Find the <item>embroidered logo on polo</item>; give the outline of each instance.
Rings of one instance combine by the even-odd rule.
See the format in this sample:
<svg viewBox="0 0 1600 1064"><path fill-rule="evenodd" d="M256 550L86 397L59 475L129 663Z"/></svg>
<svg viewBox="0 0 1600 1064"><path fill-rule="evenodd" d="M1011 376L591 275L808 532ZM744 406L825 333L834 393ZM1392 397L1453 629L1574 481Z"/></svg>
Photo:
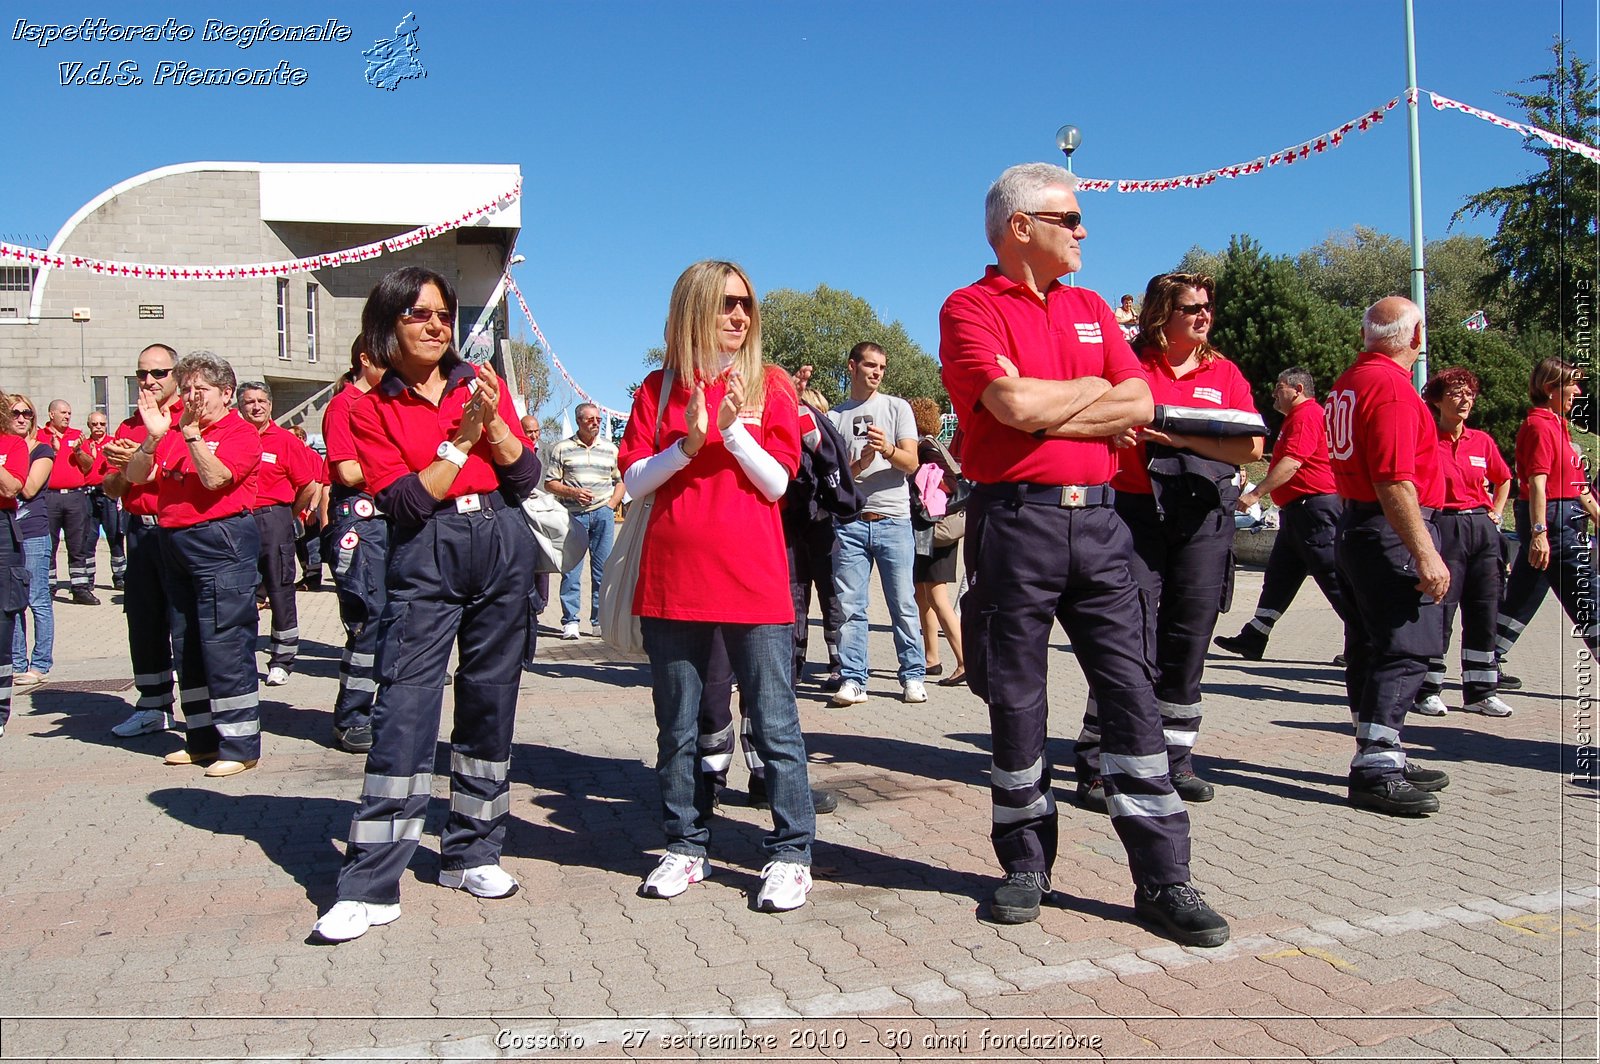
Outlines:
<svg viewBox="0 0 1600 1064"><path fill-rule="evenodd" d="M1484 456L1473 455L1469 457L1469 463L1476 467L1487 469L1487 461Z"/></svg>
<svg viewBox="0 0 1600 1064"><path fill-rule="evenodd" d="M1074 323L1079 342L1089 344L1103 344L1103 339L1101 325L1097 322L1083 323Z"/></svg>
<svg viewBox="0 0 1600 1064"><path fill-rule="evenodd" d="M1207 387L1201 387L1194 390L1193 395L1195 399L1203 399L1209 401L1218 405L1222 405L1222 393L1218 389Z"/></svg>

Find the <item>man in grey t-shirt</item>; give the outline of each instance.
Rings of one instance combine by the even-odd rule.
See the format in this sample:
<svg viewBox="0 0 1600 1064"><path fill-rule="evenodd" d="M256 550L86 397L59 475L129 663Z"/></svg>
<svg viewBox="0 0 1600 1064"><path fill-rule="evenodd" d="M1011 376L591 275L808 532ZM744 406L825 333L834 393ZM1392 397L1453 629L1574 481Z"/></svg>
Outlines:
<svg viewBox="0 0 1600 1064"><path fill-rule="evenodd" d="M835 582L845 620L840 635L842 684L831 700L838 706L856 705L866 701L869 578L875 561L893 624L903 702L926 702L924 650L913 590L914 538L911 522L908 477L918 469L918 437L912 412L905 400L878 392L886 366L886 355L879 345L863 341L848 353L852 395L829 411L828 416L851 446L851 471L867 502L859 519L839 526Z"/></svg>

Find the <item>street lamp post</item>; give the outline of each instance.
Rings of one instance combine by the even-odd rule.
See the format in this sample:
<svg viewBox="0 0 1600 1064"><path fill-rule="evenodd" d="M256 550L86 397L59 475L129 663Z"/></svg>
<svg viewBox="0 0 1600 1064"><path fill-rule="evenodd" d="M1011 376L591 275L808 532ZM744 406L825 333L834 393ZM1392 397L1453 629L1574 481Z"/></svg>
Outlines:
<svg viewBox="0 0 1600 1064"><path fill-rule="evenodd" d="M1082 143L1082 134L1080 129L1074 125L1067 124L1060 127L1056 133L1056 145L1065 157L1065 166L1068 172L1072 173L1072 155ZM1075 286L1075 274L1068 274L1068 281L1070 286Z"/></svg>

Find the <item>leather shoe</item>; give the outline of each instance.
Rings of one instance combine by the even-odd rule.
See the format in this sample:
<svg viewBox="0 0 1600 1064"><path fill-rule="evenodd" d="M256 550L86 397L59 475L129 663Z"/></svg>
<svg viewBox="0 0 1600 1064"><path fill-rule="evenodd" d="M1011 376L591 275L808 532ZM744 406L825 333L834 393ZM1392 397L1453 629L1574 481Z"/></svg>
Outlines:
<svg viewBox="0 0 1600 1064"><path fill-rule="evenodd" d="M218 755L214 753L191 754L187 749L181 749L165 756L164 763L169 766L208 766L217 761Z"/></svg>
<svg viewBox="0 0 1600 1064"><path fill-rule="evenodd" d="M1247 660L1258 661L1264 657L1264 645L1260 645L1253 641L1249 640L1242 634L1235 636L1216 636L1213 641L1216 646Z"/></svg>
<svg viewBox="0 0 1600 1064"><path fill-rule="evenodd" d="M1523 682L1519 677L1503 672L1499 672L1498 688L1502 690L1520 690L1523 686Z"/></svg>
<svg viewBox="0 0 1600 1064"><path fill-rule="evenodd" d="M1191 771L1185 771L1171 774L1171 781L1175 791L1184 801L1198 803L1210 801L1214 798L1214 786Z"/></svg>
<svg viewBox="0 0 1600 1064"><path fill-rule="evenodd" d="M1089 810L1103 814L1109 814L1109 808L1106 799L1103 780L1097 776L1092 779L1087 787L1079 786L1076 795L1077 804Z"/></svg>
<svg viewBox="0 0 1600 1064"><path fill-rule="evenodd" d="M231 776L255 768L258 764L258 758L246 761L218 760L211 763L204 773L206 777L217 778Z"/></svg>
<svg viewBox="0 0 1600 1064"><path fill-rule="evenodd" d="M1353 806L1390 815L1405 816L1419 816L1437 812L1439 808L1439 801L1433 794L1425 792L1404 779L1389 779L1378 785L1359 786L1353 783L1348 788L1348 800Z"/></svg>
<svg viewBox="0 0 1600 1064"><path fill-rule="evenodd" d="M937 681L937 686L944 687L949 687L964 686L966 683L966 678L967 674L965 668L961 668L949 676L942 678Z"/></svg>
<svg viewBox="0 0 1600 1064"><path fill-rule="evenodd" d="M1408 762L1403 771L1403 778L1417 790L1428 792L1442 790L1450 784L1449 776L1441 770L1428 768Z"/></svg>

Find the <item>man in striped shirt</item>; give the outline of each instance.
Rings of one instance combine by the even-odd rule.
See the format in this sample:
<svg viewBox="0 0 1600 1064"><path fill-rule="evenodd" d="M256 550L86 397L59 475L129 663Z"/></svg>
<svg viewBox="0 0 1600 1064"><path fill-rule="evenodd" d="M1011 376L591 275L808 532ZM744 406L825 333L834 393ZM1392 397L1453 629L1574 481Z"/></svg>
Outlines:
<svg viewBox="0 0 1600 1064"><path fill-rule="evenodd" d="M615 444L601 436L601 410L593 403L583 403L575 409L578 433L557 443L551 451L545 487L569 509L575 526L581 526L587 536L591 580L590 622L592 635L600 635L599 594L614 535L614 515L624 493ZM581 559L561 577L560 594L562 609L562 639L578 639L580 630L582 563Z"/></svg>

